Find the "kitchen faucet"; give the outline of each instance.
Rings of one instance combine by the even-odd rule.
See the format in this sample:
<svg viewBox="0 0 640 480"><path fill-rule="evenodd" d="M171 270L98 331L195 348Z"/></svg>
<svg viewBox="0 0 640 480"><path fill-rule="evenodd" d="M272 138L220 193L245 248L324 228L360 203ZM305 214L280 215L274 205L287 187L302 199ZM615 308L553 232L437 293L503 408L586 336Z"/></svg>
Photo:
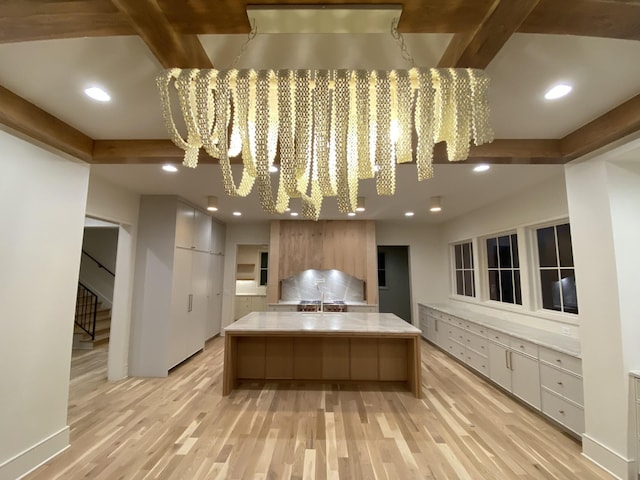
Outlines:
<svg viewBox="0 0 640 480"><path fill-rule="evenodd" d="M321 298L320 299L320 306L319 311L322 313L324 310L324 291L319 287L321 286L318 285L326 283L324 279L318 279L314 282L316 287L320 293Z"/></svg>

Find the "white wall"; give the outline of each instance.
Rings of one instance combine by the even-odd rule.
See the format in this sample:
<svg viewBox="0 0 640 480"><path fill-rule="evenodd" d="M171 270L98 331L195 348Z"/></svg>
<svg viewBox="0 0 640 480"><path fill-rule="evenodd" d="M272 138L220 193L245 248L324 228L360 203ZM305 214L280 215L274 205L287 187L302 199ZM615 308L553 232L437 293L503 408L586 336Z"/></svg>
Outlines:
<svg viewBox="0 0 640 480"><path fill-rule="evenodd" d="M254 244L265 245L269 245L270 241L270 227L269 223L243 223L239 224L227 224L226 229L224 277L223 290L222 319L222 327L223 329L233 322L234 299L236 287L235 283L236 261L237 249L238 245L249 245Z"/></svg>
<svg viewBox="0 0 640 480"><path fill-rule="evenodd" d="M610 163L614 153L567 165L566 171L577 285L579 289L580 315L580 333L582 346L585 411L585 433L583 437L583 452L589 457L623 479L634 479L635 438L634 417L629 408L632 392L629 388L628 370L640 368L640 324L640 301L637 278L640 264L640 149L635 161L621 164Z"/></svg>
<svg viewBox="0 0 640 480"><path fill-rule="evenodd" d="M549 222L568 219L567 196L564 175L558 176L496 202L456 218L444 224L439 254L447 277L446 282L449 293L451 289L451 270L449 246L451 243L509 231L516 231L519 236L519 244L523 305L519 306L504 305L494 302L487 304L480 297L464 299L479 308L491 308L491 313L506 319L538 328L575 337L579 336L577 318L538 309L535 296L527 295L532 291L537 273L529 268L533 262L526 254L532 250L530 240L529 227ZM477 268L480 256L479 245L475 244L474 254ZM476 285L486 280L483 278L476 278Z"/></svg>
<svg viewBox="0 0 640 480"><path fill-rule="evenodd" d="M140 197L133 193L92 174L89 179L89 188L85 215L119 224L117 254L115 269L116 276L114 282L112 313L110 332L108 369L108 379L115 380L126 377L128 373L128 359L135 257L135 249Z"/></svg>
<svg viewBox="0 0 640 480"><path fill-rule="evenodd" d="M89 172L87 164L76 163L32 145L0 130L0 216L4 233L0 237L0 367L2 383L2 407L0 411L0 479L15 479L68 446L67 412L72 336Z"/></svg>
<svg viewBox="0 0 640 480"><path fill-rule="evenodd" d="M414 324L418 326L418 303L429 303L440 302L446 299L449 291L448 282L448 274L440 257L441 253L441 227L437 225L414 224L410 220L405 222L376 222L376 245L381 246L409 246L409 264L411 288L412 318Z"/></svg>

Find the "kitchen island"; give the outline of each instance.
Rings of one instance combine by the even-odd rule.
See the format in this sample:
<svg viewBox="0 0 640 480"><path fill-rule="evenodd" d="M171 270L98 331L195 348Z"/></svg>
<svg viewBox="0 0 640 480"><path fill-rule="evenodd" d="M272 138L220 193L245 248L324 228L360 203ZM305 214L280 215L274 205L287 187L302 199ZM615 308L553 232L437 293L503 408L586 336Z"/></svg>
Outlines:
<svg viewBox="0 0 640 480"><path fill-rule="evenodd" d="M225 350L223 384L223 395L227 395L243 381L298 381L331 383L368 382L403 382L417 398L421 397L420 330L393 314L349 312L343 313L317 312L253 312L225 328Z"/></svg>

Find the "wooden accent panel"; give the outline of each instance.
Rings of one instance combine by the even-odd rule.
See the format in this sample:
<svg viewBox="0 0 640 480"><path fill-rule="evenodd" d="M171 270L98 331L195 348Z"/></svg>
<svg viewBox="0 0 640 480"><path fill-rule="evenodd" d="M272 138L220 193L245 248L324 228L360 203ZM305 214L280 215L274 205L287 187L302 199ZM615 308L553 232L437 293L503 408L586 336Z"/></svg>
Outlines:
<svg viewBox="0 0 640 480"><path fill-rule="evenodd" d="M454 35L438 64L439 67L461 67L485 69L511 36L520 26L537 4L539 0L495 0L489 7L486 15L476 28L471 31L464 31Z"/></svg>
<svg viewBox="0 0 640 480"><path fill-rule="evenodd" d="M639 94L605 114L568 135L561 140L561 147L563 155L568 160L574 159L622 138L627 135L640 130L640 94Z"/></svg>
<svg viewBox="0 0 640 480"><path fill-rule="evenodd" d="M68 154L86 161L90 160L93 143L91 138L5 88L0 85L0 122L8 127Z"/></svg>
<svg viewBox="0 0 640 480"><path fill-rule="evenodd" d="M323 338L317 337L303 338L305 337L298 337L294 339L293 352L293 379L315 380L319 380L323 378L323 370L322 366L323 352Z"/></svg>
<svg viewBox="0 0 640 480"><path fill-rule="evenodd" d="M379 370L378 342L367 339L352 338L350 341L351 354L350 352L350 379L356 381L375 381L379 379L378 368Z"/></svg>
<svg viewBox="0 0 640 480"><path fill-rule="evenodd" d="M269 281L275 282L268 288L268 302L273 303L278 301L277 288L281 280L308 269L337 269L366 282L367 303L377 303L377 265L375 231L375 223L371 221L328 221L274 221L271 228Z"/></svg>
<svg viewBox="0 0 640 480"><path fill-rule="evenodd" d="M197 36L192 34L178 34L169 23L155 0L112 0L113 4L131 20L133 28L144 41L164 68L212 68L212 64Z"/></svg>
<svg viewBox="0 0 640 480"><path fill-rule="evenodd" d="M348 380L350 372L350 343L348 338L328 338L323 338L322 349L322 374L324 378L332 378L338 380Z"/></svg>
<svg viewBox="0 0 640 480"><path fill-rule="evenodd" d="M252 337L238 337L236 341L236 346L237 352L234 361L236 366L237 378L250 379L265 379L266 342L264 337Z"/></svg>
<svg viewBox="0 0 640 480"><path fill-rule="evenodd" d="M291 361L293 354L293 339L285 337L266 337L265 364L265 378L270 379L293 379L293 365Z"/></svg>
<svg viewBox="0 0 640 480"><path fill-rule="evenodd" d="M408 370L408 351L406 339L378 339L379 371L379 381L406 381L409 375Z"/></svg>
<svg viewBox="0 0 640 480"><path fill-rule="evenodd" d="M525 33L564 34L586 36L640 40L640 1L587 0L540 0L539 4L522 24L519 31Z"/></svg>
<svg viewBox="0 0 640 480"><path fill-rule="evenodd" d="M121 35L135 35L136 32L132 29L126 16L121 13L107 0L43 1L5 0L0 3L0 43L6 43L53 39Z"/></svg>

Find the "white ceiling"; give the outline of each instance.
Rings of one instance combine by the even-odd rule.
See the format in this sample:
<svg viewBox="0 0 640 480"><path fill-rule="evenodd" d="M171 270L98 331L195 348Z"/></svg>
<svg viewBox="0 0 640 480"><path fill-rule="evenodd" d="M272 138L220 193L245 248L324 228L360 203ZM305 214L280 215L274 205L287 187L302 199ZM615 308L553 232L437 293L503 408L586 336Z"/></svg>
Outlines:
<svg viewBox="0 0 640 480"><path fill-rule="evenodd" d="M39 41L0 45L0 84L95 139L167 139L154 80L161 67L139 36ZM560 138L637 94L640 81L640 42L609 39L515 33L487 68L491 81L490 102L496 138ZM361 194L367 197L368 208L364 218L397 219L408 209L417 213L411 221L441 221L466 212L556 175L562 175L563 166L495 165L489 173L473 175L467 165L437 165L435 178L420 184L415 180L415 166L398 167L398 193L393 197L376 197L373 181L361 181ZM235 66L241 68L408 68L391 34L292 35L259 34L249 44ZM243 211L242 221L271 219L259 210L256 191L246 199L230 198L223 193L217 166L200 166L194 172L184 168L173 177L161 171L158 166L126 165L99 165L92 167L92 173L136 192L144 194L176 194L204 207L207 195L218 195L223 208L219 215L223 220L238 221L229 215L232 208ZM452 36L443 34L405 34L407 48L419 66L435 66ZM200 39L216 68L229 68L240 52L246 35L201 35ZM541 98L548 87L561 80L574 84L574 93L552 103ZM94 84L102 86L111 93L113 101L107 104L96 103L83 95L83 89ZM428 198L433 195L443 195L445 210L439 217L425 213ZM334 198L325 201L322 218L345 218L336 210Z"/></svg>

